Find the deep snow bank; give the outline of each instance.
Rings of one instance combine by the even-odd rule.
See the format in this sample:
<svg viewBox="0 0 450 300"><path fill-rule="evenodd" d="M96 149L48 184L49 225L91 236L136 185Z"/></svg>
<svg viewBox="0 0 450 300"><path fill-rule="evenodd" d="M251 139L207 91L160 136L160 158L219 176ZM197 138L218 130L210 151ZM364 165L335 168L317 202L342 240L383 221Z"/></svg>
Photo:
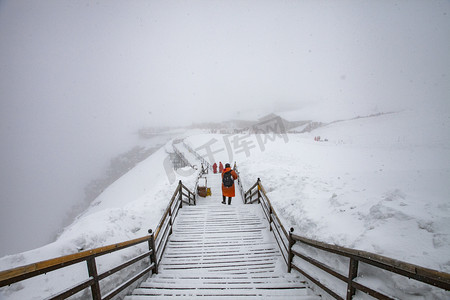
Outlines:
<svg viewBox="0 0 450 300"><path fill-rule="evenodd" d="M450 119L443 112L405 111L397 113L334 123L307 134L279 136L268 134L264 137L237 135L197 135L186 140L206 157L208 153L217 161L237 161L243 178L244 188L249 188L259 176L273 204L284 219L286 227L293 226L298 234L327 242L372 252L450 273L450 200ZM320 136L329 142L314 142L314 136Z"/></svg>
<svg viewBox="0 0 450 300"><path fill-rule="evenodd" d="M450 181L450 118L443 113L406 111L398 113L334 123L307 134L274 135L269 133L260 135L234 134L229 135L192 133L185 141L209 160L238 163L245 188L251 187L259 176L286 227L294 226L297 234L327 242L377 253L427 267L449 272L450 234ZM0 259L0 269L7 269L58 256L122 241L145 235L149 228L155 228L179 179L192 188L197 174L186 171L175 172L167 169L167 154L163 148L138 165L103 192L73 224L65 229L56 242L34 250ZM9 299L24 299L34 295L40 299L85 277L85 266L74 266L72 272L48 274L44 285L40 279L25 282L2 289L0 296ZM100 269L119 264L118 260L106 259L98 263ZM139 248L121 257L122 261L144 249ZM313 141L317 135L329 142Z"/></svg>
<svg viewBox="0 0 450 300"><path fill-rule="evenodd" d="M183 180L183 183L192 189L196 178L196 173L182 177L168 168L167 162L168 156L164 147L143 161L106 189L76 221L66 228L56 241L43 247L19 254L6 256L0 259L0 271L64 255L75 253L79 251L116 243L147 235L149 229L155 229L175 189L179 179ZM69 272L52 272L46 275L0 289L0 299L41 299L74 284L85 278L86 268L84 264L71 266ZM145 245L141 247L134 247L119 256L98 260L98 266L100 270L112 267L145 250ZM114 286L114 281L108 284ZM170 142L167 147L171 146Z"/></svg>

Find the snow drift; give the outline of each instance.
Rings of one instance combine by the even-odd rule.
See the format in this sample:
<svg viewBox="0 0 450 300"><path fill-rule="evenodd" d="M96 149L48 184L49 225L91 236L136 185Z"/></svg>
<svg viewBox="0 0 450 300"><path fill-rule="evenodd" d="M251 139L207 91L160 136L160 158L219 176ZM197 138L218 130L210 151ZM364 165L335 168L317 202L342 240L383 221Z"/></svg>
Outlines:
<svg viewBox="0 0 450 300"><path fill-rule="evenodd" d="M450 272L450 205L449 201L450 189L450 118L443 113L410 110L368 118L361 118L333 123L304 134L201 134L197 132L184 140L208 160L212 156L215 161L237 162L245 188L251 187L259 176L285 227L294 227L297 234L338 245L368 251L445 272ZM103 192L73 224L67 227L55 242L40 248L0 259L0 269L3 270L62 255L143 236L149 228L155 228L179 180L193 188L197 172L176 172L168 170L166 149L162 148L137 166ZM55 277L44 285L38 280L24 282L1 289L0 299L20 299L34 295L38 298L45 297L80 276L73 271L69 278ZM315 136L321 136L321 141L315 141Z"/></svg>

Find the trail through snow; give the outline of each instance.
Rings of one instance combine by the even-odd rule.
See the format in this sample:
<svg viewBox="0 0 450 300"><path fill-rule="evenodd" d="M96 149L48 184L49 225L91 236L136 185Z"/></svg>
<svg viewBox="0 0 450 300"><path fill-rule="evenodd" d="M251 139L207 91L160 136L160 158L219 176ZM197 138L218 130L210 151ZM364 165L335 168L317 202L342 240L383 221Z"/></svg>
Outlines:
<svg viewBox="0 0 450 300"><path fill-rule="evenodd" d="M210 174L205 176L212 191L212 196L198 199L196 206L183 206L176 219L173 231L163 257L159 266L159 274L152 276L137 289L133 291L133 296L126 297L127 300L143 299L147 296L152 299L167 296L179 297L187 299L194 297L218 298L245 297L245 299L258 299L270 297L276 299L320 299L307 288L300 278L288 273L286 265L282 258L277 245L259 205L244 205L239 192L233 199L231 205L222 205L221 180L220 174Z"/></svg>
<svg viewBox="0 0 450 300"><path fill-rule="evenodd" d="M185 142L208 160L237 163L244 188L248 189L260 178L285 228L294 227L296 233L325 242L372 252L440 271L450 272L450 140L450 117L446 111L405 111L397 113L334 123L305 134L268 135L236 134L210 134L197 131L184 132ZM105 190L77 220L65 229L55 242L34 250L0 258L0 271L47 259L77 252L81 250L103 246L146 235L148 228L154 230L179 180L193 190L198 172L186 169L176 171L171 168L168 154L173 144L168 144L139 164ZM84 268L74 266L68 274L53 273L0 289L0 300L42 299L87 277ZM389 285L388 291L402 299L414 299L410 295L426 295L430 299L448 298L448 293L430 293L428 288L389 276L380 284ZM141 253L145 250L138 247L121 257L100 261L100 269L116 266L133 255ZM329 142L316 142L314 137L319 135Z"/></svg>

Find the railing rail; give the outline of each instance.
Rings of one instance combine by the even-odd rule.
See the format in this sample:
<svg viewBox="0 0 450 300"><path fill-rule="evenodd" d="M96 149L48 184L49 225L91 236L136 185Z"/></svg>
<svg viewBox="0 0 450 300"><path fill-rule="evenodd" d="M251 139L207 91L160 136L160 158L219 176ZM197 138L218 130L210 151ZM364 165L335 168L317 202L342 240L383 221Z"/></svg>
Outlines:
<svg viewBox="0 0 450 300"><path fill-rule="evenodd" d="M261 199L260 190L259 179L252 187L248 189L248 191L244 193L244 203L247 204L251 204L255 202L261 203L260 202L260 197Z"/></svg>
<svg viewBox="0 0 450 300"><path fill-rule="evenodd" d="M177 217L179 209L182 208L183 203L190 205L196 205L196 198L195 194L182 184L181 179L161 219L156 228L155 233L156 255L156 269L161 259L168 241L169 236L172 234L172 230L175 219ZM183 196L185 197L183 200Z"/></svg>
<svg viewBox="0 0 450 300"><path fill-rule="evenodd" d="M196 182L194 187L195 199L197 199L198 195L198 189L200 181L200 180L203 176L203 175L208 173L208 169L206 167L205 169L202 163L201 168L201 169L197 177Z"/></svg>
<svg viewBox="0 0 450 300"><path fill-rule="evenodd" d="M245 193L242 182L239 170L238 169L236 163L234 165L234 170L237 174L238 175L237 184L239 191L241 195L242 200L245 204Z"/></svg>
<svg viewBox="0 0 450 300"><path fill-rule="evenodd" d="M269 227L271 231L272 231L281 251L281 253L287 265L289 261L289 243L288 234L281 222L276 212L273 208L264 188L261 183L260 179L258 178L257 182L246 192L244 197L245 199L244 203L248 204L258 202L261 206L265 216L269 223Z"/></svg>
<svg viewBox="0 0 450 300"><path fill-rule="evenodd" d="M391 299L390 297L379 292L354 280L358 277L358 266L360 262L384 270L422 282L446 290L450 290L450 274L426 268L369 252L347 248L316 241L293 234L293 230L290 231L290 239L293 243L297 242L318 249L341 256L349 258L349 275L343 275L335 271L330 267L316 260L293 249L291 250L293 256L302 259L334 276L347 284L347 299L355 294L357 289L379 299ZM310 279L316 280L302 270L293 263L292 267ZM326 286L318 284L323 289L328 289ZM344 299L338 296L336 299Z"/></svg>
<svg viewBox="0 0 450 300"><path fill-rule="evenodd" d="M145 275L150 271L156 272L154 244L154 236L150 229L150 235L124 242L93 249L31 264L0 272L0 287L9 285L43 274L60 269L85 261L88 270L89 278L76 285L48 298L49 299L64 299L73 295L87 288L91 288L92 299L97 300L103 300L110 299L119 293L134 282ZM130 247L147 241L149 246L149 250L112 269L99 274L97 272L97 266L95 258L103 255ZM149 266L102 297L100 287L100 281L138 261L150 257L150 261Z"/></svg>
<svg viewBox="0 0 450 300"><path fill-rule="evenodd" d="M86 261L89 277L76 285L51 296L46 299L65 299L82 291L90 287L93 300L107 300L112 298L136 281L150 272L154 273L158 273L158 265L167 243L168 236L172 233L172 227L179 210L184 202L189 205L196 205L195 194L192 192L180 181L171 199L169 204L160 221L155 232L149 231L150 235L120 243L110 245L80 252L11 269L0 272L0 288L9 285L53 271L62 269L75 264ZM111 269L99 274L97 270L96 257L118 251L142 243L148 243L148 250ZM100 281L135 263L136 263L146 258L150 258L148 266L103 296L101 292Z"/></svg>
<svg viewBox="0 0 450 300"><path fill-rule="evenodd" d="M273 232L287 266L289 273L293 268L335 299L352 299L358 290L369 295L377 299L393 299L392 296L387 295L373 287L369 287L359 276L359 264L363 263L370 266L402 276L449 291L450 289L450 274L430 269L368 252L343 247L320 242L293 234L294 229L292 228L287 232L275 212L272 206L265 190L259 178L257 181L247 192L244 193L245 203L252 203L257 202L261 204L264 213L269 223L270 229ZM332 266L328 265L316 257L303 251L300 245L305 245L343 258L348 259L348 273L344 275L335 270ZM326 272L344 283L347 288L346 291L341 292L334 290L322 282L323 278L319 272L311 271L299 266L304 263ZM343 293L346 297L342 297Z"/></svg>
<svg viewBox="0 0 450 300"><path fill-rule="evenodd" d="M211 166L209 162L196 151L190 146L183 139L178 141L183 144L186 149L198 159L201 163L201 169L197 177L196 182L194 188L195 197L197 200L198 194L198 189L200 180L203 176L204 175L209 173L209 170L211 170Z"/></svg>
<svg viewBox="0 0 450 300"><path fill-rule="evenodd" d="M205 158L200 155L191 147L183 140L182 142L186 149L191 153L199 160L200 160L205 167L205 172L208 173L208 170L212 169L210 164Z"/></svg>
<svg viewBox="0 0 450 300"><path fill-rule="evenodd" d="M177 149L175 145L175 143L173 143L173 149L176 154L184 163L187 166L189 166L194 169L194 167L187 159L182 152Z"/></svg>

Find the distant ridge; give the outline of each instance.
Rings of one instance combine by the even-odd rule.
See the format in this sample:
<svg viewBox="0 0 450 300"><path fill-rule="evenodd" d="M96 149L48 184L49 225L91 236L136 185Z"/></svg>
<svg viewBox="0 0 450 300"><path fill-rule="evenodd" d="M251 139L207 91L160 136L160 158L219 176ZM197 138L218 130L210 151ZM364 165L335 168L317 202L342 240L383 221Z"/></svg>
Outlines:
<svg viewBox="0 0 450 300"><path fill-rule="evenodd" d="M364 118L369 118L376 117L388 114L398 113L396 112L382 112L363 116L358 116L347 119L342 119L329 122L319 122L312 120L305 120L289 121L275 113L268 114L254 121L233 119L228 121L216 122L203 122L195 123L185 128L190 129L195 129L208 130L214 133L227 133L234 132L232 133L248 132L246 131L252 132L252 128L268 121L275 120L282 123L284 130L289 133L304 133L311 132L321 127L333 124L335 123L349 121ZM169 127L147 127L139 130L140 137L147 138L162 134L173 129Z"/></svg>

